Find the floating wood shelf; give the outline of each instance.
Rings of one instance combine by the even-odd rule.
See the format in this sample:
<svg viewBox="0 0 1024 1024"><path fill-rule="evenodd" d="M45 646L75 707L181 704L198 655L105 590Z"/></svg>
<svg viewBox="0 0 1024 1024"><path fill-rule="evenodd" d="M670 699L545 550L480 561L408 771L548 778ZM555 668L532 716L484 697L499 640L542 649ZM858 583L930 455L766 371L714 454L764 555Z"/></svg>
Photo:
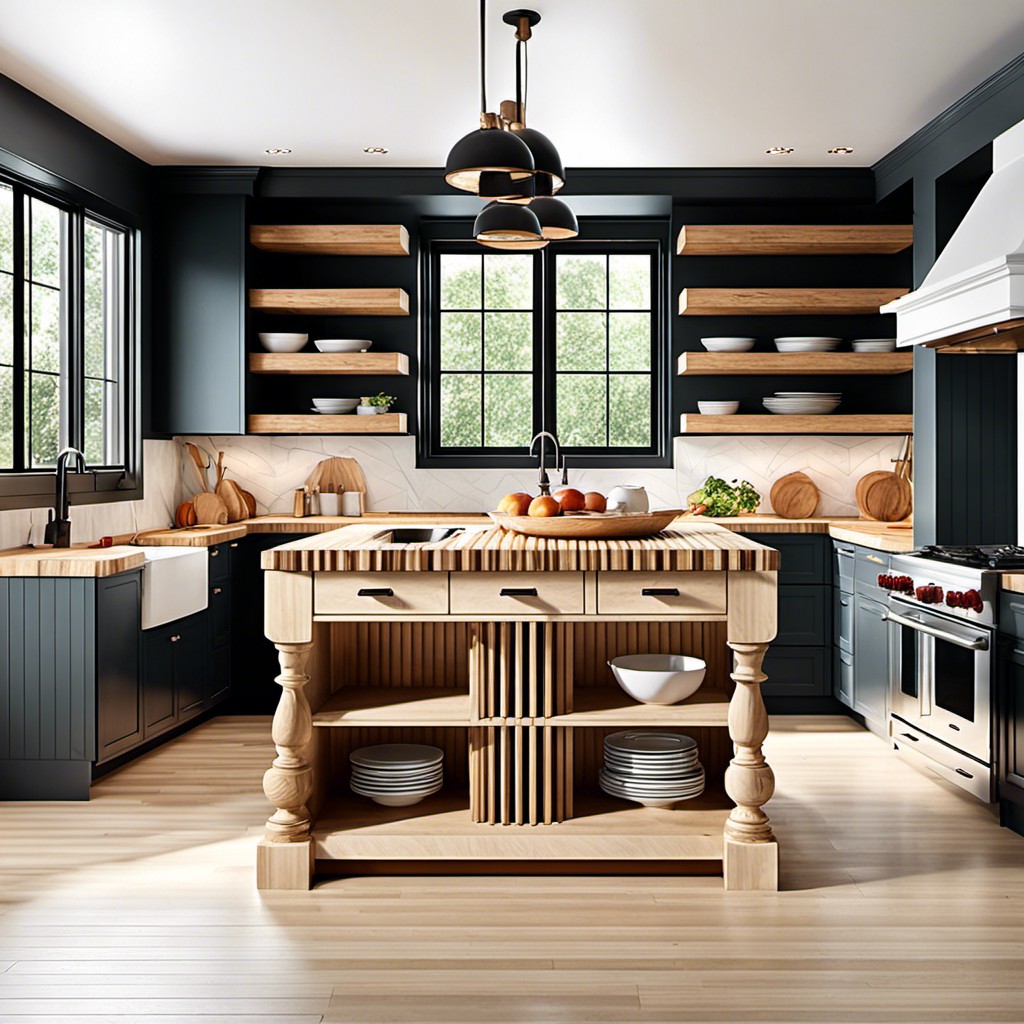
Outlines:
<svg viewBox="0 0 1024 1024"><path fill-rule="evenodd" d="M730 697L723 691L701 690L684 702L671 705L652 705L639 703L631 699L620 688L615 690L595 687L576 687L573 696L573 711L550 718L551 724L579 726L666 727L686 726L691 727L726 727Z"/></svg>
<svg viewBox="0 0 1024 1024"><path fill-rule="evenodd" d="M724 434L912 434L914 417L910 414L888 414L775 415L771 414L704 415L683 413L681 417L680 433L717 435Z"/></svg>
<svg viewBox="0 0 1024 1024"><path fill-rule="evenodd" d="M376 416L301 414L254 414L248 416L247 429L248 434L352 434L361 435L384 434L403 434L407 432L407 416L401 412Z"/></svg>
<svg viewBox="0 0 1024 1024"><path fill-rule="evenodd" d="M532 859L637 861L644 860L721 860L723 853L722 831L731 805L722 792L710 791L668 809L646 808L609 797L577 795L572 819L535 828L500 827L472 821L466 792L447 788L412 807L390 809L356 797L340 796L330 800L314 826L315 856L320 859L355 860L528 860Z"/></svg>
<svg viewBox="0 0 1024 1024"><path fill-rule="evenodd" d="M815 353L741 352L737 353L696 351L681 353L678 362L678 374L691 376L726 375L893 375L913 371L913 353L869 353L847 352Z"/></svg>
<svg viewBox="0 0 1024 1024"><path fill-rule="evenodd" d="M470 724L470 698L468 692L454 688L405 687L377 687L343 688L335 692L313 717L313 726L338 727L386 726L393 727L434 726L458 726Z"/></svg>
<svg viewBox="0 0 1024 1024"><path fill-rule="evenodd" d="M677 255L770 255L891 254L904 250L913 243L913 225L686 225L681 228L677 241Z"/></svg>
<svg viewBox="0 0 1024 1024"><path fill-rule="evenodd" d="M250 289L249 302L251 308L270 313L312 315L386 316L404 316L409 314L409 296L402 288L339 288L335 289Z"/></svg>
<svg viewBox="0 0 1024 1024"><path fill-rule="evenodd" d="M249 372L261 374L304 375L409 375L409 360L406 354L387 352L336 353L284 353L254 352L249 355Z"/></svg>
<svg viewBox="0 0 1024 1024"><path fill-rule="evenodd" d="M859 315L878 314L881 306L907 293L906 288L815 288L811 289L785 288L691 288L681 290L679 301L679 315L737 316L744 315Z"/></svg>
<svg viewBox="0 0 1024 1024"><path fill-rule="evenodd" d="M250 243L265 251L299 254L344 255L409 255L409 233L403 225L367 224L363 225L255 225L250 227Z"/></svg>

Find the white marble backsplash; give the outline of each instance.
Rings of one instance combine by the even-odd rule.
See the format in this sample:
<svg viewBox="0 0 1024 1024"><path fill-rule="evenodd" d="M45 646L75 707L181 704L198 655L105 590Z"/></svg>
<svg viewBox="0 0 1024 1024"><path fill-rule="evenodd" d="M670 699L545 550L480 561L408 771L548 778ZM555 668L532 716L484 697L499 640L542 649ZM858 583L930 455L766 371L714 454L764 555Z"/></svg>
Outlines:
<svg viewBox="0 0 1024 1024"><path fill-rule="evenodd" d="M494 508L502 495L515 490L536 490L536 471L495 469L420 469L415 466L416 442L414 437L351 438L338 436L196 436L188 438L210 454L223 450L229 476L255 495L259 512L291 513L295 488L302 487L318 461L331 456L350 456L360 462L367 480L369 509L384 511L481 511ZM902 438L886 436L717 436L713 437L677 437L674 443L674 468L638 470L572 469L570 459L570 482L581 489L606 491L619 482L641 483L648 490L654 507L684 507L686 497L709 475L748 479L763 496L762 512L771 511L768 495L772 483L787 473L802 469L814 480L821 492L820 515L858 515L853 492L858 478L873 470L892 468L891 461L898 456ZM196 489L186 467L179 470L180 494L187 498Z"/></svg>
<svg viewBox="0 0 1024 1024"><path fill-rule="evenodd" d="M70 512L72 543L92 542L105 535L113 536L168 526L173 520L180 484L178 453L180 446L173 441L149 440L144 442L143 454L144 476L144 498L140 500L73 506ZM48 517L46 508L0 511L0 548L16 547L29 543L42 543L43 530Z"/></svg>

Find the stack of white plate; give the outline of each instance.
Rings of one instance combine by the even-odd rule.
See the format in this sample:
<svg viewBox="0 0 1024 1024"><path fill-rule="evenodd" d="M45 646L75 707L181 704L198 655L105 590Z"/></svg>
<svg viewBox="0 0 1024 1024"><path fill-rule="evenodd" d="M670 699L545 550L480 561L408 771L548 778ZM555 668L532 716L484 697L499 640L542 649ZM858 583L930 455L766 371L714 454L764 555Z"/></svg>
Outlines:
<svg viewBox="0 0 1024 1024"><path fill-rule="evenodd" d="M836 350L842 339L831 337L803 336L792 336L775 338L774 342L778 351L787 353L808 352L826 352Z"/></svg>
<svg viewBox="0 0 1024 1024"><path fill-rule="evenodd" d="M437 747L419 744L395 743L359 748L350 754L351 774L350 787L356 794L367 797L384 806L397 807L410 806L439 791L443 784L443 751Z"/></svg>
<svg viewBox="0 0 1024 1024"><path fill-rule="evenodd" d="M897 339L893 338L887 339L856 339L852 341L852 347L855 352L892 352L896 350Z"/></svg>
<svg viewBox="0 0 1024 1024"><path fill-rule="evenodd" d="M604 743L605 764L600 773L599 785L609 795L636 802L649 807L666 807L702 794L705 782L704 771L699 761L696 741L684 734L669 732L649 732L625 731L606 736Z"/></svg>
<svg viewBox="0 0 1024 1024"><path fill-rule="evenodd" d="M708 337L699 339L706 350L712 352L738 352L749 351L754 347L755 339L748 337L740 337Z"/></svg>
<svg viewBox="0 0 1024 1024"><path fill-rule="evenodd" d="M361 339L322 339L314 342L316 348L322 353L342 353L365 352L372 346L372 341Z"/></svg>
<svg viewBox="0 0 1024 1024"><path fill-rule="evenodd" d="M352 414L361 401L357 398L313 398L313 411L322 414L331 415Z"/></svg>
<svg viewBox="0 0 1024 1024"><path fill-rule="evenodd" d="M805 393L777 392L774 396L764 397L763 404L772 414L797 415L822 415L832 413L841 403L841 393Z"/></svg>

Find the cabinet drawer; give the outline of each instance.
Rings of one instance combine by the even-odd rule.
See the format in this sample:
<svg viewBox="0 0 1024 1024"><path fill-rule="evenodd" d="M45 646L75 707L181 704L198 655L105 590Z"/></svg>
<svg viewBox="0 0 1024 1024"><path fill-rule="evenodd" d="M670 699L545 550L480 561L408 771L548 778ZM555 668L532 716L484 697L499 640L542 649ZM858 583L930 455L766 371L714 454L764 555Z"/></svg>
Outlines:
<svg viewBox="0 0 1024 1024"><path fill-rule="evenodd" d="M449 585L447 572L433 572L369 573L320 573L315 575L314 590L314 614L363 615L413 614L446 615L449 609Z"/></svg>
<svg viewBox="0 0 1024 1024"><path fill-rule="evenodd" d="M834 541L834 567L835 579L842 591L849 592L853 590L857 549L855 545L846 542Z"/></svg>
<svg viewBox="0 0 1024 1024"><path fill-rule="evenodd" d="M817 647L780 647L772 645L765 656L763 670L768 677L761 687L764 696L792 697L801 696L828 696L831 692L831 648Z"/></svg>
<svg viewBox="0 0 1024 1024"><path fill-rule="evenodd" d="M999 630L1004 633L1016 638L1024 638L1024 594L1004 590L999 596Z"/></svg>
<svg viewBox="0 0 1024 1024"><path fill-rule="evenodd" d="M598 573L597 606L599 613L652 615L661 616L707 614L724 614L727 607L726 574L721 572L666 572L650 573L623 571L606 571Z"/></svg>
<svg viewBox="0 0 1024 1024"><path fill-rule="evenodd" d="M835 609L836 641L839 648L852 656L854 639L854 618L853 595L835 588Z"/></svg>
<svg viewBox="0 0 1024 1024"><path fill-rule="evenodd" d="M832 643L830 623L830 599L832 595L832 588L828 586L785 586L778 589L779 615L776 643L780 645L801 646L821 646Z"/></svg>
<svg viewBox="0 0 1024 1024"><path fill-rule="evenodd" d="M779 585L800 584L826 584L831 582L830 547L830 538L823 534L782 534L755 533L742 535L748 539L776 549L780 552Z"/></svg>
<svg viewBox="0 0 1024 1024"><path fill-rule="evenodd" d="M559 614L582 614L584 610L584 593L583 574L576 572L452 572L451 577L451 609L453 614L472 614L478 612L485 615L516 614L554 615Z"/></svg>
<svg viewBox="0 0 1024 1024"><path fill-rule="evenodd" d="M889 571L890 556L886 553L858 547L857 551L855 573L855 581L858 588L866 593L876 596L882 595L877 580L878 575Z"/></svg>
<svg viewBox="0 0 1024 1024"><path fill-rule="evenodd" d="M211 584L209 591L208 618L209 616L211 644L215 647L228 643L231 639L232 623L232 611L231 580Z"/></svg>
<svg viewBox="0 0 1024 1024"><path fill-rule="evenodd" d="M843 704L852 708L854 700L854 669L853 654L839 650L837 657L837 672L835 695Z"/></svg>
<svg viewBox="0 0 1024 1024"><path fill-rule="evenodd" d="M209 567L208 574L210 583L222 582L228 579L231 573L231 559L232 549L237 547L237 543L217 545L208 547Z"/></svg>

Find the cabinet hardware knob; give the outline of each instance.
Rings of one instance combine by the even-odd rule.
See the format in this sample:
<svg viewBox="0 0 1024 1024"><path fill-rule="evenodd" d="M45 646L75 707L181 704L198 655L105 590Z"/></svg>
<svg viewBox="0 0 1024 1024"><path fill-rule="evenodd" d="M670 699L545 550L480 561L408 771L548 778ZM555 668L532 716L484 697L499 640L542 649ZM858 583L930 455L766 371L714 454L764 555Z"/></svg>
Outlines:
<svg viewBox="0 0 1024 1024"><path fill-rule="evenodd" d="M641 592L642 596L651 597L679 597L680 595L678 588L643 588Z"/></svg>
<svg viewBox="0 0 1024 1024"><path fill-rule="evenodd" d="M526 588L501 588L499 592L499 596L504 597L538 597L537 589L533 587Z"/></svg>
<svg viewBox="0 0 1024 1024"><path fill-rule="evenodd" d="M230 548L234 549L238 548L238 542L231 542L229 545Z"/></svg>
<svg viewBox="0 0 1024 1024"><path fill-rule="evenodd" d="M181 636L179 635L172 635L170 638L170 642L175 643L179 642L181 640Z"/></svg>
<svg viewBox="0 0 1024 1024"><path fill-rule="evenodd" d="M362 588L357 591L357 596L362 597L393 597L394 593L392 588Z"/></svg>
<svg viewBox="0 0 1024 1024"><path fill-rule="evenodd" d="M222 593L222 588L220 587L215 587L212 592L214 595L218 595Z"/></svg>
<svg viewBox="0 0 1024 1024"><path fill-rule="evenodd" d="M866 555L865 558L870 561L883 565L886 564L884 560L873 555Z"/></svg>
<svg viewBox="0 0 1024 1024"><path fill-rule="evenodd" d="M209 553L211 558L214 557L218 557L220 553L217 548L212 548Z"/></svg>

